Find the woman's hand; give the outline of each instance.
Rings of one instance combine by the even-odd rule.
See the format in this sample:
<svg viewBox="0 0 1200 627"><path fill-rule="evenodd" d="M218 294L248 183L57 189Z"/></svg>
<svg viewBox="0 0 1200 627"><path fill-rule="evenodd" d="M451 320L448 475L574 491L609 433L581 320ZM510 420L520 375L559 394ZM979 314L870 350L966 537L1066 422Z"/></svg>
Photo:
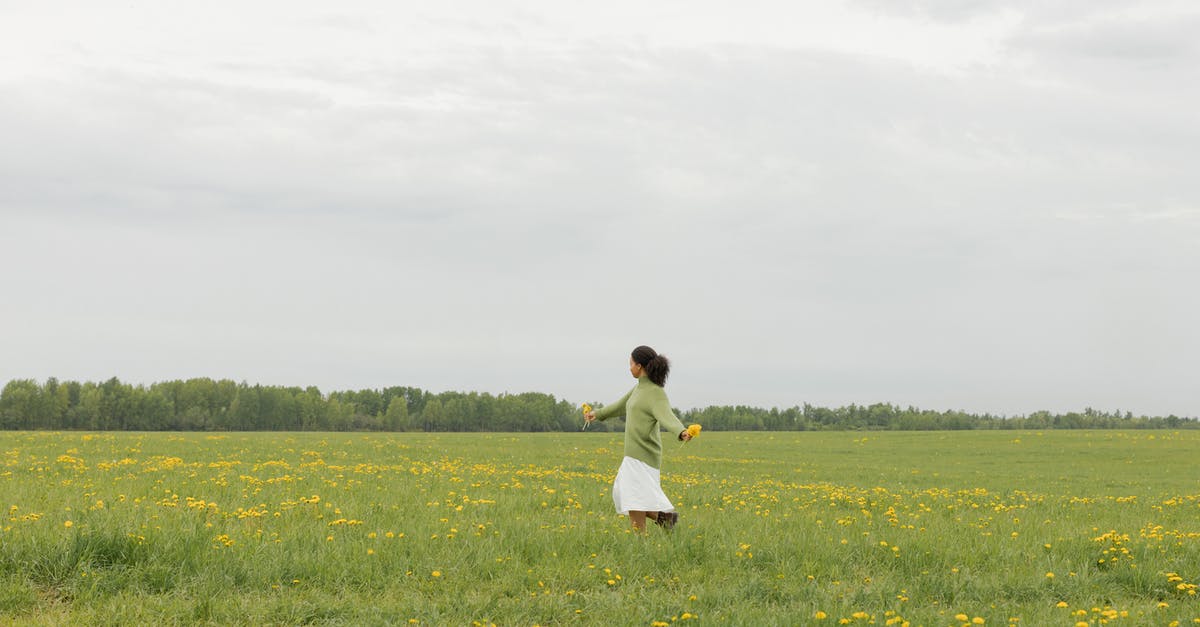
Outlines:
<svg viewBox="0 0 1200 627"><path fill-rule="evenodd" d="M679 433L678 439L681 441L686 442L690 440L693 436L685 429L685 430Z"/></svg>
<svg viewBox="0 0 1200 627"><path fill-rule="evenodd" d="M597 419L594 411L584 413L584 418L586 422L592 422Z"/></svg>

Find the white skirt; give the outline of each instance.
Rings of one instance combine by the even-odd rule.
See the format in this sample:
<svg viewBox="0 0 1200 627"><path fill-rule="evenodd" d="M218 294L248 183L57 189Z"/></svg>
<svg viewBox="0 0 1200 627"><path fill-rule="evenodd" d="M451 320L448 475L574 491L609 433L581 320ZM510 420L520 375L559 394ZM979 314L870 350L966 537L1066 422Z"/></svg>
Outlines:
<svg viewBox="0 0 1200 627"><path fill-rule="evenodd" d="M639 460L625 456L613 483L613 499L617 512L625 516L629 511L670 512L676 510L660 487L660 471Z"/></svg>

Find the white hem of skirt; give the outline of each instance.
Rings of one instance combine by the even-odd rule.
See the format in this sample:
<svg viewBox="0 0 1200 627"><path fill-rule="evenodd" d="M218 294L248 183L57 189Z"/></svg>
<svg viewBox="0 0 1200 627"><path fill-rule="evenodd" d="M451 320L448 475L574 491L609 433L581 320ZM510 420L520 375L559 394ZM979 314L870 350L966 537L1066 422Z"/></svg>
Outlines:
<svg viewBox="0 0 1200 627"><path fill-rule="evenodd" d="M637 459L625 456L614 480L612 494L616 512L626 516L630 511L663 512L675 511L674 507L661 488L659 470Z"/></svg>

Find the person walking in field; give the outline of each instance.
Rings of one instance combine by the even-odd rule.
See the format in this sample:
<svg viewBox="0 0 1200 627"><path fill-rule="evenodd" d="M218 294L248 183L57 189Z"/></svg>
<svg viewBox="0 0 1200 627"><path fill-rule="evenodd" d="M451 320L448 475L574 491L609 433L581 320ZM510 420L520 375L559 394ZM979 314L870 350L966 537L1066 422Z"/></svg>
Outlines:
<svg viewBox="0 0 1200 627"><path fill-rule="evenodd" d="M616 402L585 414L586 422L624 416L626 420L624 456L613 484L613 500L618 513L628 516L634 531L644 532L647 518L668 530L673 528L680 517L660 486L660 471L662 456L660 430L665 429L682 441L690 440L692 436L673 412L664 389L670 366L668 359L648 346L639 346L633 350L630 359L630 374L638 380L633 389Z"/></svg>

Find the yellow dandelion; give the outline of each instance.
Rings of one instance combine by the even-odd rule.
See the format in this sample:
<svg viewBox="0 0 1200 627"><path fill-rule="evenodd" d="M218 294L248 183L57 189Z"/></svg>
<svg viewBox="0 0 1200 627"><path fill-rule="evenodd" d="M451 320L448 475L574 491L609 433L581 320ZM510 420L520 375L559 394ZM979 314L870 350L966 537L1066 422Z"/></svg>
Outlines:
<svg viewBox="0 0 1200 627"><path fill-rule="evenodd" d="M69 528L73 527L74 523L70 520L65 520L67 521L64 521L63 525L65 528Z"/></svg>
<svg viewBox="0 0 1200 627"><path fill-rule="evenodd" d="M437 570L433 570L435 571L432 571L431 576L435 578L438 578L442 576L441 572Z"/></svg>
<svg viewBox="0 0 1200 627"><path fill-rule="evenodd" d="M956 614L954 618L958 621L963 622L967 621L969 617L965 614L959 613L961 614Z"/></svg>
<svg viewBox="0 0 1200 627"><path fill-rule="evenodd" d="M1069 606L1068 602L1062 601L1061 601L1056 604L1056 607L1061 608L1065 608Z"/></svg>
<svg viewBox="0 0 1200 627"><path fill-rule="evenodd" d="M1048 572L1044 574L1047 579L1053 579L1055 576L1056 575L1052 572Z"/></svg>
<svg viewBox="0 0 1200 627"><path fill-rule="evenodd" d="M818 620L823 620L827 618L827 614L825 612L821 611L816 611L814 614L814 618Z"/></svg>

